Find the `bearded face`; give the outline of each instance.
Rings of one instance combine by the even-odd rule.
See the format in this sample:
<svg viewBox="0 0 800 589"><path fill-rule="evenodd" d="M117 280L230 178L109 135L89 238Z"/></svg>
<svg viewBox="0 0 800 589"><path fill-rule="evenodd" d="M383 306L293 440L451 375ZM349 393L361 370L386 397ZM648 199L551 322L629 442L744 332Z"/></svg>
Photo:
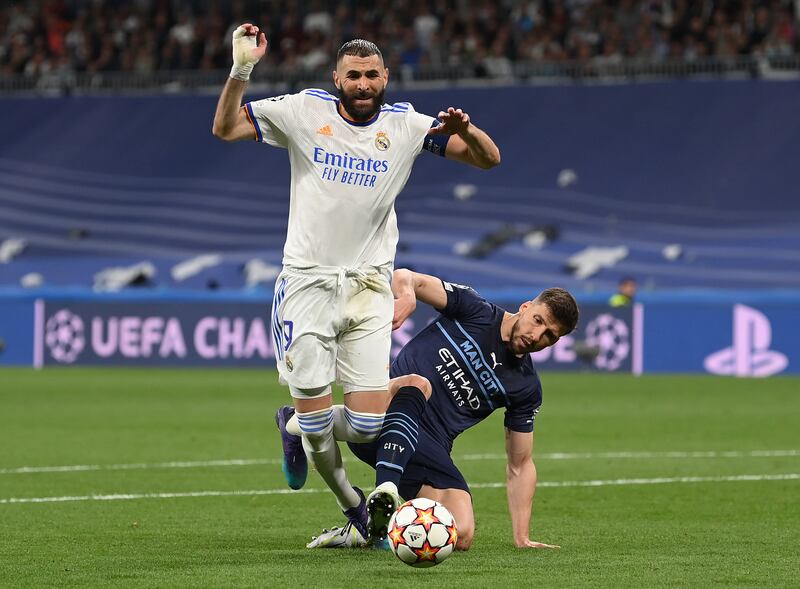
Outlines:
<svg viewBox="0 0 800 589"><path fill-rule="evenodd" d="M386 86L388 82L388 70L384 67L382 59L379 55L372 55L365 57L346 55L341 58L334 73L334 82L337 89L341 105L345 112L346 116L357 122L364 122L368 121L378 114L383 103Z"/></svg>
<svg viewBox="0 0 800 589"><path fill-rule="evenodd" d="M512 327L510 334L510 339L507 343L508 347L517 355L539 351L555 344L566 330L555 320L548 306L536 301L522 303L515 322Z"/></svg>
<svg viewBox="0 0 800 589"><path fill-rule="evenodd" d="M348 90L343 86L338 89L338 93L342 106L353 119L358 122L364 122L373 118L379 111L384 100L385 91L385 87L376 92L368 88L355 88Z"/></svg>

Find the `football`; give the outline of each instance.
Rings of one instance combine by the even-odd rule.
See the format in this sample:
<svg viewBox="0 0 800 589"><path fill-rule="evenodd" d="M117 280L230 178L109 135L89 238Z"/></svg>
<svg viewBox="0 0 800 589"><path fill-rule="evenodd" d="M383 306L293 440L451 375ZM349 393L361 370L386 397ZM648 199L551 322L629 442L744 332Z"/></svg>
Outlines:
<svg viewBox="0 0 800 589"><path fill-rule="evenodd" d="M457 530L456 523L452 515L442 504L427 498L415 498L401 505L390 519L388 530L388 539L391 550L401 561L411 566L421 568L434 566L442 562L453 552L457 539Z"/></svg>

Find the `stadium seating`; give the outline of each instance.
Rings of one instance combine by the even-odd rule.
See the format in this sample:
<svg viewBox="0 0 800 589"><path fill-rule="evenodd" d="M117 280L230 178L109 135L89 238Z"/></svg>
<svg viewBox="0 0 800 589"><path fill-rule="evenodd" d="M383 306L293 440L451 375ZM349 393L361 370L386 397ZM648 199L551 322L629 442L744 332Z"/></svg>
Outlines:
<svg viewBox="0 0 800 589"><path fill-rule="evenodd" d="M747 55L784 59L800 51L800 40L796 33L797 10L793 1L748 3L715 0L704 2L628 2L604 1L483 3L475 0L362 3L354 1L318 2L240 0L236 2L210 2L195 0L174 0L166 2L96 0L92 2L0 3L0 85L4 76L17 76L16 87L27 87L32 79L40 90L74 84L82 74L88 74L96 85L105 74L124 73L127 80L161 72L224 72L230 65L230 46L225 41L235 26L249 20L267 32L271 49L256 71L262 77L278 70L291 76L330 70L334 49L355 36L378 41L391 68L400 75L429 79L433 68L451 68L462 76L508 79L520 63L548 70L559 63L595 67L619 66L626 60L663 64L667 61L697 63L710 56L725 62Z"/></svg>

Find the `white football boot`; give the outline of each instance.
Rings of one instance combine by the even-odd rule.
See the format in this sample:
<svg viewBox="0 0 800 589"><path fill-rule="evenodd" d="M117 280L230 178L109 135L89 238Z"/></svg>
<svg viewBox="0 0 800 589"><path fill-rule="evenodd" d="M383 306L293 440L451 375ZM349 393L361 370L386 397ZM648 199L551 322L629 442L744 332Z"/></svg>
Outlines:
<svg viewBox="0 0 800 589"><path fill-rule="evenodd" d="M391 518L397 509L403 502L394 483L387 481L378 486L367 498L368 528L369 540L372 542L378 542L386 538L388 531L388 525Z"/></svg>
<svg viewBox="0 0 800 589"><path fill-rule="evenodd" d="M349 521L344 527L334 527L330 530L324 529L322 535L313 537L311 542L307 544L307 548L357 548L367 546L367 541Z"/></svg>

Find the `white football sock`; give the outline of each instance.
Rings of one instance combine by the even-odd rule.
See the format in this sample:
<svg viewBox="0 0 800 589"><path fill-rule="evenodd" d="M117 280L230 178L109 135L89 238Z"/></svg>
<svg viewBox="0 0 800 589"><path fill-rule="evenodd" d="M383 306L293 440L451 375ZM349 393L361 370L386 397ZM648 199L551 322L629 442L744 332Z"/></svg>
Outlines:
<svg viewBox="0 0 800 589"><path fill-rule="evenodd" d="M356 412L343 405L333 405L333 434L335 439L339 441L346 441L356 443L366 443L374 440L379 436L385 415L384 413L379 414Z"/></svg>
<svg viewBox="0 0 800 589"><path fill-rule="evenodd" d="M356 506L360 503L360 498L348 480L342 462L340 450L333 436L333 412L331 407L322 410L306 413L296 412L297 419L302 435L303 446L309 460L314 466L336 497L338 504L343 510Z"/></svg>
<svg viewBox="0 0 800 589"><path fill-rule="evenodd" d="M299 425L296 413L286 422L286 430L289 434L298 436L302 436L302 432Z"/></svg>

